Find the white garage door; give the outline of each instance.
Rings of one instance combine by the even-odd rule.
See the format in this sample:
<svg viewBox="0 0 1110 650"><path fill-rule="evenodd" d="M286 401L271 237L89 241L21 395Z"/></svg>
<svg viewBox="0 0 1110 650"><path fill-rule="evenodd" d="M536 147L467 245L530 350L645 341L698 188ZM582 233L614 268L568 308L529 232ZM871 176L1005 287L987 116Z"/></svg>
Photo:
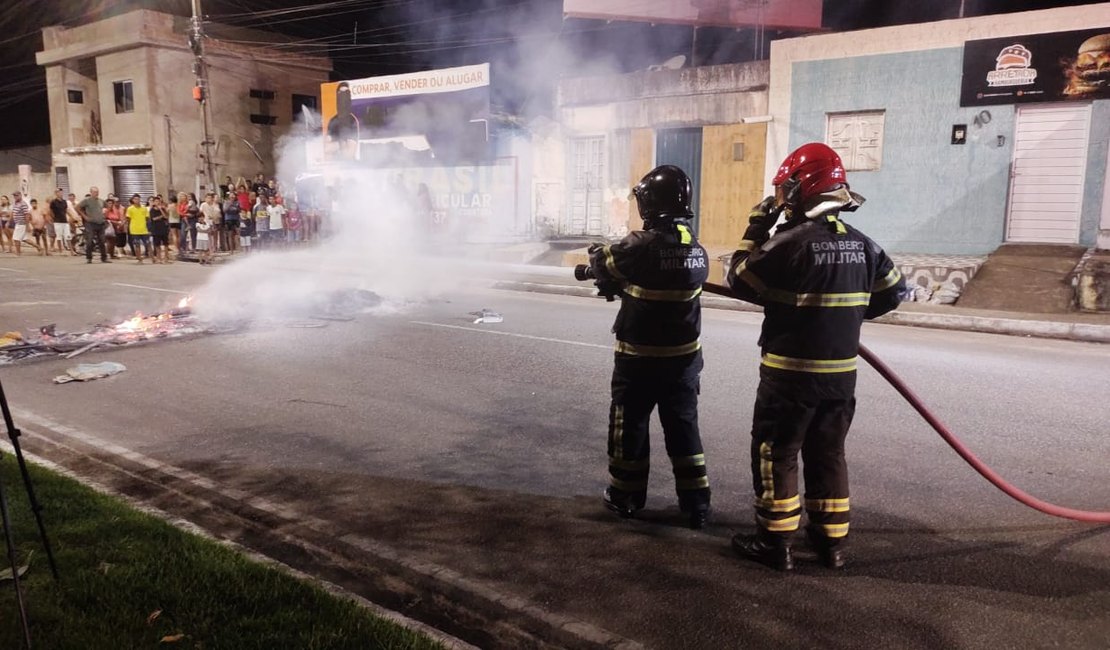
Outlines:
<svg viewBox="0 0 1110 650"><path fill-rule="evenodd" d="M1007 234L1007 242L1060 243L1073 244L1078 242L1091 113L1091 104L1066 104L1038 107L1019 107L1017 111Z"/></svg>

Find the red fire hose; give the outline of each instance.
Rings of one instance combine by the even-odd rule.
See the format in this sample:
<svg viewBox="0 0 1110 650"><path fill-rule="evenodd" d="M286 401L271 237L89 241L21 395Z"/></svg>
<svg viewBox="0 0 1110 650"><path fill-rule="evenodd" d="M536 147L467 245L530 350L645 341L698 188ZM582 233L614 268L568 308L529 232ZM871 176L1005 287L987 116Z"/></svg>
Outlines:
<svg viewBox="0 0 1110 650"><path fill-rule="evenodd" d="M965 461L992 484L1003 492L1024 505L1049 515L1079 521L1095 523L1110 523L1110 512L1085 511L1055 505L1039 499L1010 484L984 463L959 440L936 415L931 412L917 395L883 362L879 359L867 348L861 344L859 350L860 356L866 361L904 397L909 403ZM736 298L726 286L709 283L705 283L703 290L717 295Z"/></svg>

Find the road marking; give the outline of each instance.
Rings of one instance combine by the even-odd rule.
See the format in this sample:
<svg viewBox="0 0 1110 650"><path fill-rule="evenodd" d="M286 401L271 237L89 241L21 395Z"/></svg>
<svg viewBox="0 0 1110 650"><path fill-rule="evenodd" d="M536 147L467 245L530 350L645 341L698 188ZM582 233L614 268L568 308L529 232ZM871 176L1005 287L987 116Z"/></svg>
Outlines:
<svg viewBox="0 0 1110 650"><path fill-rule="evenodd" d="M141 285L122 283L111 283L116 286L145 289L162 292L171 293L182 295L190 295L189 292L152 287Z"/></svg>
<svg viewBox="0 0 1110 650"><path fill-rule="evenodd" d="M16 273L28 273L28 271L24 270L8 268L4 267L0 267L0 271L6 271Z"/></svg>
<svg viewBox="0 0 1110 650"><path fill-rule="evenodd" d="M30 306L53 305L63 305L63 302L51 301L35 301L31 302L4 302L0 303L0 307L25 307Z"/></svg>
<svg viewBox="0 0 1110 650"><path fill-rule="evenodd" d="M527 339L558 343L609 350L613 349L613 345L605 345L538 336L492 330L488 330L454 325L421 321L410 321L410 323L427 326L459 330Z"/></svg>

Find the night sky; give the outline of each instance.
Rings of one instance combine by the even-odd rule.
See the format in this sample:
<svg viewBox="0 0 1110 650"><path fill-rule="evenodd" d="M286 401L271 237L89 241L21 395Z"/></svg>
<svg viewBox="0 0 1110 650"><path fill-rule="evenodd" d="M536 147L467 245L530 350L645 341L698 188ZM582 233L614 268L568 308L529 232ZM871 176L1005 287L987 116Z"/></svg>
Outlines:
<svg viewBox="0 0 1110 650"><path fill-rule="evenodd" d="M548 98L532 88L497 81L513 77L500 71L543 68L521 59L540 57L555 43L576 53L596 54L621 70L641 69L677 54L696 55L700 64L747 61L760 55L754 30L700 29L696 53L691 50L693 30L688 27L562 19L562 0L335 0L313 3L295 0L203 0L203 9L212 21L275 31L306 42L311 51L332 56L337 80L491 61L494 109L509 113L542 111ZM189 16L190 0L7 0L0 12L0 125L0 148L49 143L44 71L34 63L34 53L42 47L40 27L57 23L71 26L143 7ZM836 31L956 18L961 0L826 0L823 21L825 28ZM1097 1L1007 0L963 0L965 17L1064 6L1091 4ZM182 92L189 92L192 82L189 71L182 71ZM789 32L767 32L766 39L797 35ZM311 11L297 11L313 4Z"/></svg>

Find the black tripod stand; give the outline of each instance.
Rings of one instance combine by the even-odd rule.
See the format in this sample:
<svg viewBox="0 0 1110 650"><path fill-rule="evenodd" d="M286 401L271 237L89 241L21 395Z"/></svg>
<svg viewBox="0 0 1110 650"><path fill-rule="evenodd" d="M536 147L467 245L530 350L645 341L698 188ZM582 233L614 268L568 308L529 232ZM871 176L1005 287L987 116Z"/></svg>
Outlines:
<svg viewBox="0 0 1110 650"><path fill-rule="evenodd" d="M31 508L36 520L41 538L54 579L58 580L58 573L41 514L42 507L37 501L19 441L20 431L15 427L7 400L0 381L0 407L14 453L18 463ZM11 566L13 583L15 587L17 605L19 610L24 646L30 650L31 644L28 618L21 589L18 561L11 526L6 495L3 488L3 481L0 479L0 521L3 527L8 559Z"/></svg>

